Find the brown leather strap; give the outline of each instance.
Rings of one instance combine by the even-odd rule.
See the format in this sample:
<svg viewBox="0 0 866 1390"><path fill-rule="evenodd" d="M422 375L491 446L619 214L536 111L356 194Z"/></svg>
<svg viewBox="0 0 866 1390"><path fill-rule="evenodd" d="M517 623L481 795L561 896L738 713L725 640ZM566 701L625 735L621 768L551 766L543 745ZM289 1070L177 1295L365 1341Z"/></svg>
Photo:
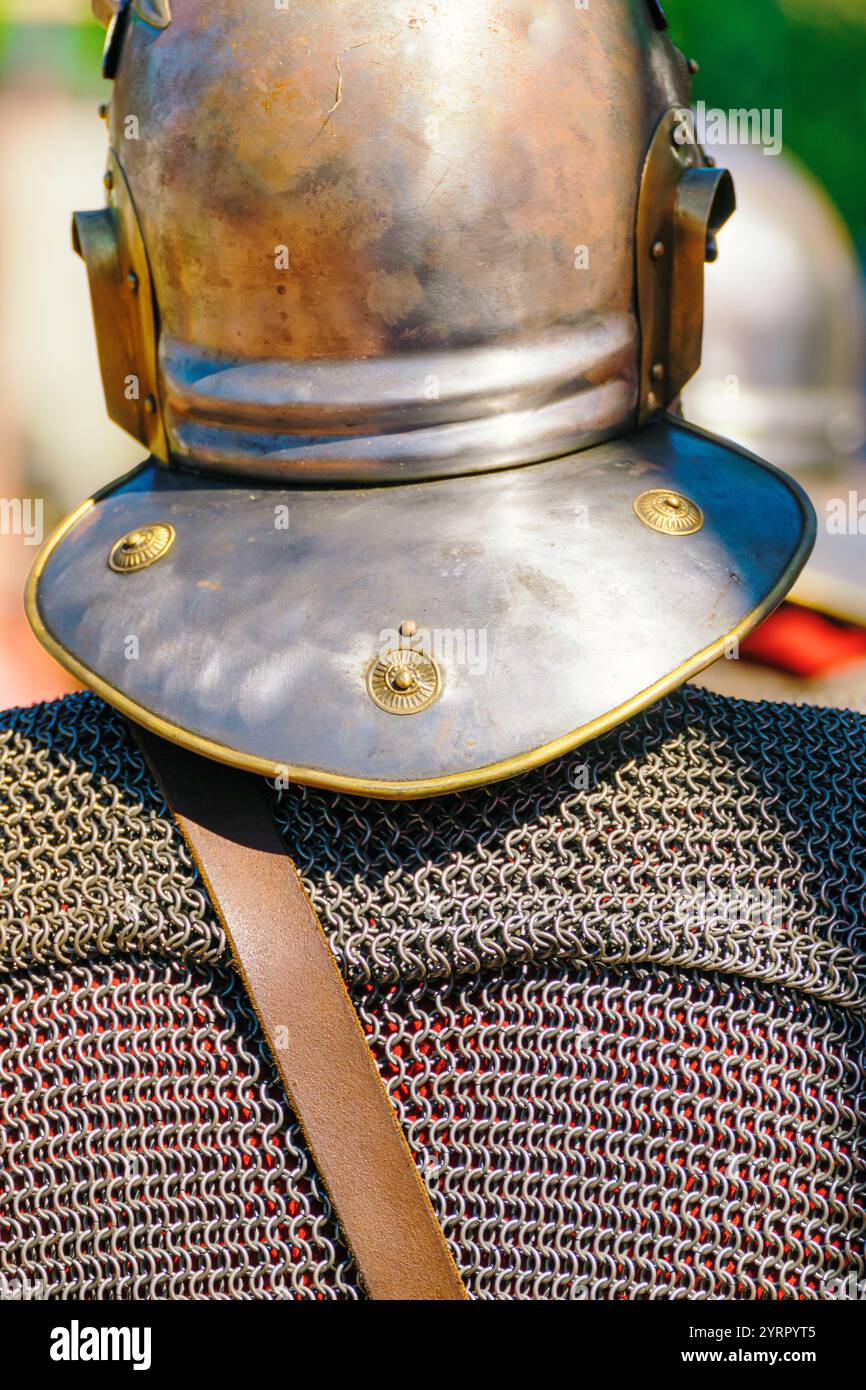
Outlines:
<svg viewBox="0 0 866 1390"><path fill-rule="evenodd" d="M374 1299L459 1300L466 1293L321 926L273 824L259 779L186 752L137 728L135 732L194 857L223 926L297 1118L302 1127L369 1295Z"/></svg>

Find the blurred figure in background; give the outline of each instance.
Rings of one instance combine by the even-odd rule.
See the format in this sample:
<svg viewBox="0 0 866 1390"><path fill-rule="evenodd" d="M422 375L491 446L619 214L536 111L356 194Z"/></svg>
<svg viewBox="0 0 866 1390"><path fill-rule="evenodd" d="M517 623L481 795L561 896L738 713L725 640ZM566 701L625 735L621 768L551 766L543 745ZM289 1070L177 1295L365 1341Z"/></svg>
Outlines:
<svg viewBox="0 0 866 1390"><path fill-rule="evenodd" d="M728 693L816 700L861 705L866 696L866 440L866 301L860 268L844 224L820 186L790 156L766 157L758 146L726 146L719 158L733 171L739 211L720 241L720 257L706 272L706 329L702 369L683 392L683 412L690 421L732 439L798 477L815 504L818 526L814 553L791 596L794 602L858 627L856 632L785 605L744 650L776 670L722 662L708 673L705 682Z"/></svg>
<svg viewBox="0 0 866 1390"><path fill-rule="evenodd" d="M696 423L736 441L795 476L808 490L818 513L818 533L813 557L794 589L794 599L850 621L866 623L866 505L861 534L847 515L850 491L866 499L866 468L862 457L866 427L866 297L854 251L843 222L819 185L792 157L767 158L757 146L725 147L723 160L735 176L739 214L725 231L720 259L706 270L707 335L701 370L683 392L684 414ZM842 498L846 515L834 503Z"/></svg>

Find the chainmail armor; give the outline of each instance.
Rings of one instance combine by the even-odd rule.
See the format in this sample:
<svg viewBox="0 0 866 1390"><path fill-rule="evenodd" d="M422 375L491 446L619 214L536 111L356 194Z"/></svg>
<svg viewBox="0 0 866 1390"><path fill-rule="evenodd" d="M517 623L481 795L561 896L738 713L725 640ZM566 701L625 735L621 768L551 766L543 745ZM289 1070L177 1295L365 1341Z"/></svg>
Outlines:
<svg viewBox="0 0 866 1390"><path fill-rule="evenodd" d="M470 1293L493 1298L823 1297L829 1280L865 1273L862 1158L863 936L866 929L866 719L839 711L745 704L687 688L574 755L505 784L420 804L364 802L293 787L274 796L275 816L325 926ZM105 1298L359 1297L363 1292L303 1138L285 1103L197 872L122 718L92 694L0 715L0 1121L0 1295ZM746 914L706 906L750 903Z"/></svg>

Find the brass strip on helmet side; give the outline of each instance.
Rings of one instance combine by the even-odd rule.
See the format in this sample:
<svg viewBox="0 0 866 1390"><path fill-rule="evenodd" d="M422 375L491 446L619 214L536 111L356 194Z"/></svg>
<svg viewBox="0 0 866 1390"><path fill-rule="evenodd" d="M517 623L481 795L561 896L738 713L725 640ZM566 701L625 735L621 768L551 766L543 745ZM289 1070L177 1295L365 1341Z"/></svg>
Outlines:
<svg viewBox="0 0 866 1390"><path fill-rule="evenodd" d="M166 28L171 22L172 17L170 0L135 0L134 9L141 19L152 27L160 29ZM92 11L95 19L106 28L121 9L122 0L92 0Z"/></svg>
<svg viewBox="0 0 866 1390"><path fill-rule="evenodd" d="M172 18L170 0L135 0L135 9L140 18L150 26L159 29L164 29L170 24Z"/></svg>
<svg viewBox="0 0 866 1390"><path fill-rule="evenodd" d="M674 106L665 113L657 125L643 168L638 205L635 245L638 307L641 334L640 423L645 423L657 410L671 403L700 365L703 327L704 265L713 235L734 211L735 199L732 180L728 171L707 166L700 146L690 140L690 112Z"/></svg>
<svg viewBox="0 0 866 1390"><path fill-rule="evenodd" d="M87 268L102 379L108 417L140 442L165 463L168 457L157 378L157 319L150 269L131 194L121 166L113 151L109 151L105 182L109 192L109 205L101 210L73 214L73 244Z"/></svg>

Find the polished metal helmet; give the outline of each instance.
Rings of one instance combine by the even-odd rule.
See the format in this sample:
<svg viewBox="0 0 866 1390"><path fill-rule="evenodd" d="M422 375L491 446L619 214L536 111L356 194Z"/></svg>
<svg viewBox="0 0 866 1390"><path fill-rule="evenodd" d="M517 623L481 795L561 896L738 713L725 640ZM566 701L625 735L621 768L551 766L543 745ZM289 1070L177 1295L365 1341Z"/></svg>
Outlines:
<svg viewBox="0 0 866 1390"><path fill-rule="evenodd" d="M866 623L866 516L860 521L859 500L866 498L866 302L861 269L842 219L819 184L791 156L768 157L757 146L733 146L723 151L738 188L738 215L725 235L725 253L707 274L706 328L702 368L682 394L686 418L737 441L784 469L795 472L814 503L819 520L815 551L790 596L844 618Z"/></svg>
<svg viewBox="0 0 866 1390"><path fill-rule="evenodd" d="M708 163L688 121L689 68L669 39L661 5L641 0L582 6L560 0L315 1L284 6L271 0L97 0L108 29L105 70L113 79L105 209L75 216L75 243L87 263L108 413L147 446L151 459L77 512L48 544L29 584L28 611L41 639L82 680L147 727L210 756L273 776L395 798L468 787L538 764L623 719L713 660L782 599L811 546L812 514L800 489L765 464L664 414L700 362L704 253L734 205L730 175Z"/></svg>

